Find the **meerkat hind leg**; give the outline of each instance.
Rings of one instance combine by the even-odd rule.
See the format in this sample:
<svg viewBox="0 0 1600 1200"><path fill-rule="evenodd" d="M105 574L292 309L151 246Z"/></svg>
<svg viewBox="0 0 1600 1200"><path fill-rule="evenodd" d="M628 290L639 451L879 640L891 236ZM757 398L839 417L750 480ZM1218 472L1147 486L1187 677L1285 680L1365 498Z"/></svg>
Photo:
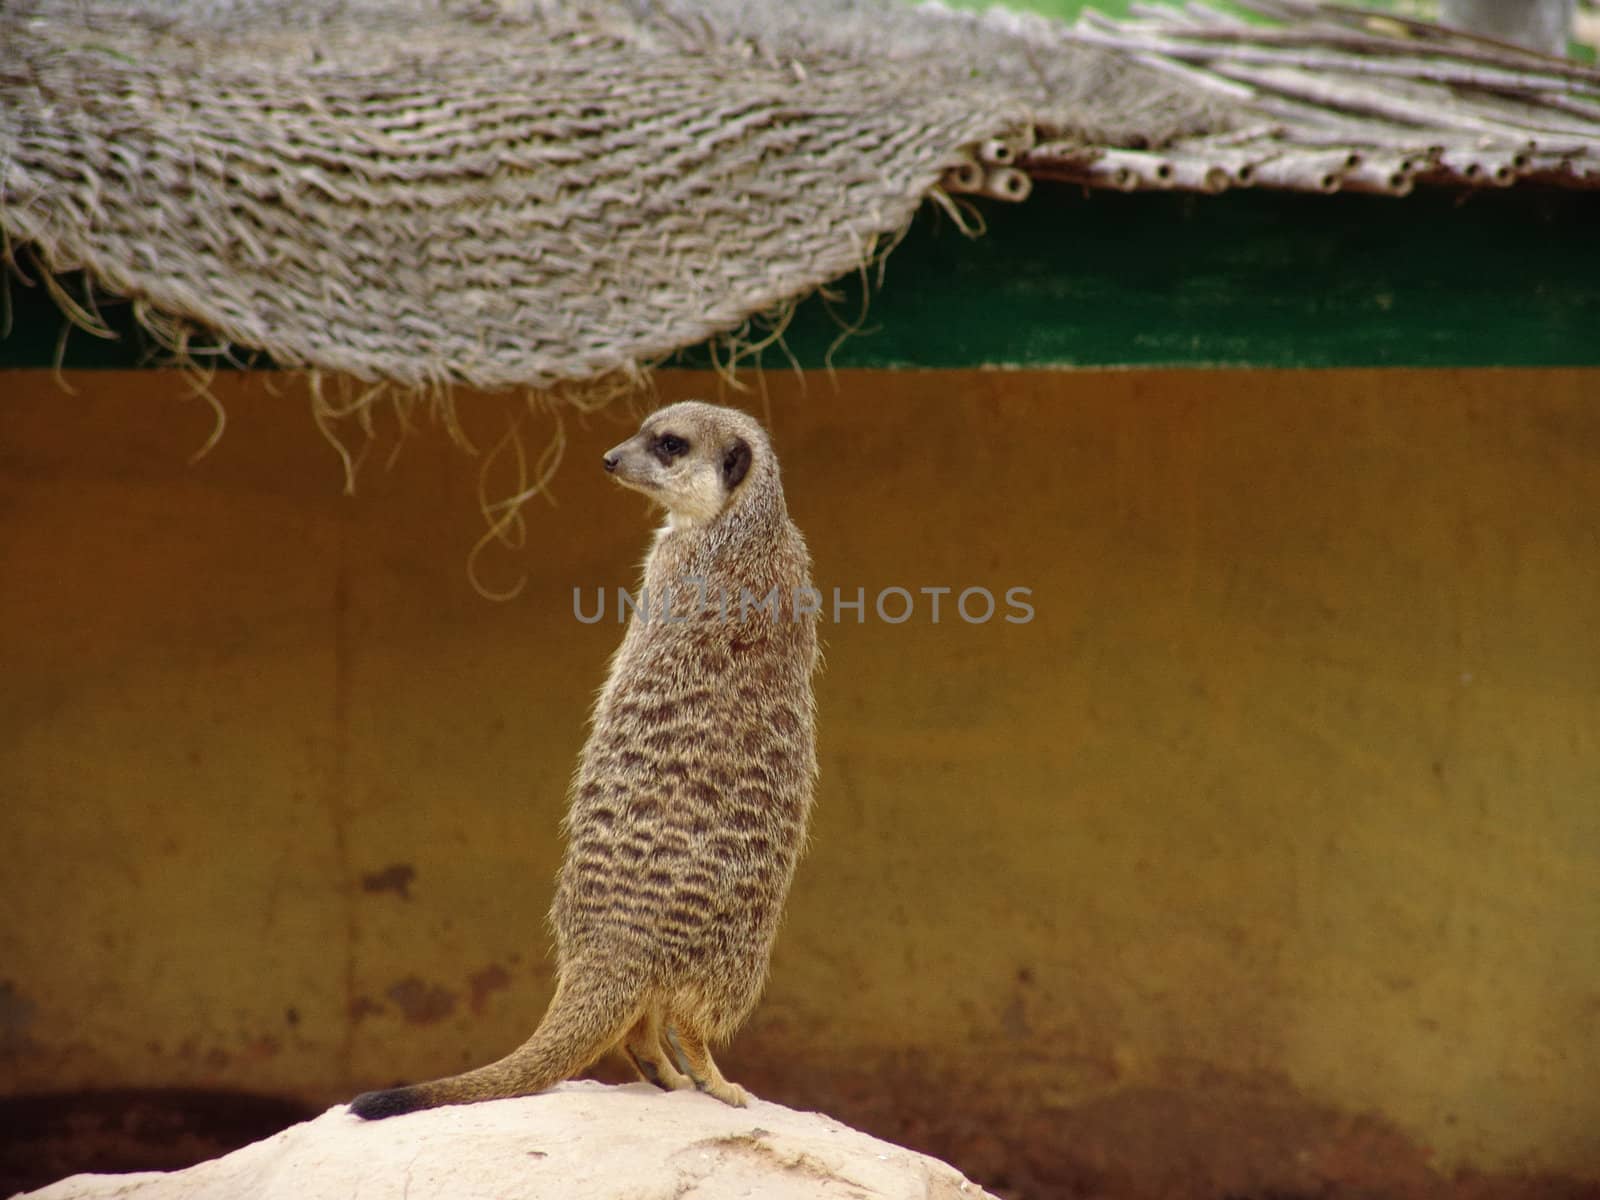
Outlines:
<svg viewBox="0 0 1600 1200"><path fill-rule="evenodd" d="M662 1048L663 1030L660 1009L647 1008L635 1023L623 1040L623 1048L640 1076L648 1082L664 1090L679 1090L695 1088L696 1082L674 1065L671 1058Z"/></svg>
<svg viewBox="0 0 1600 1200"><path fill-rule="evenodd" d="M668 1026L665 1031L667 1040L680 1065L698 1089L734 1107L745 1107L750 1096L742 1087L725 1079L718 1068L703 1038L681 1023Z"/></svg>

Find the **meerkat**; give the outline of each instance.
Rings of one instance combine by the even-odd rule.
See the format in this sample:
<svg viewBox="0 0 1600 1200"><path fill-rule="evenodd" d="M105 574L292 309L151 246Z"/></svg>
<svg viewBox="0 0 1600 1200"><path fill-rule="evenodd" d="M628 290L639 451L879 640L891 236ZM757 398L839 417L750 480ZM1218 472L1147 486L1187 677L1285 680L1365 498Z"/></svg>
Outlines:
<svg viewBox="0 0 1600 1200"><path fill-rule="evenodd" d="M543 1091L619 1046L645 1081L667 1090L695 1088L736 1107L746 1104L747 1092L721 1075L711 1050L731 1038L758 1001L793 874L806 838L817 768L812 680L818 653L808 550L787 511L776 458L762 426L741 411L690 401L660 409L602 459L614 480L649 497L667 513L645 561L641 592L596 704L573 782L564 826L567 843L550 917L555 936L558 981L548 1009L533 1036L508 1056L482 1068L432 1082L362 1094L350 1110L365 1119Z"/></svg>

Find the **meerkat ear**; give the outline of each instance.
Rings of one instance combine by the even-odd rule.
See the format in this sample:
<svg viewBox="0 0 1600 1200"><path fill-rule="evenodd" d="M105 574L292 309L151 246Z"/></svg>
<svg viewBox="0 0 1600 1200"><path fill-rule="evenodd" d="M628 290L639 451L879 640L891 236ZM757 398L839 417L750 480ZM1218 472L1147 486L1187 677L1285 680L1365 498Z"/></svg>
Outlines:
<svg viewBox="0 0 1600 1200"><path fill-rule="evenodd" d="M752 461L752 450L743 438L737 438L725 452L722 465L723 482L726 490L731 491L745 478Z"/></svg>

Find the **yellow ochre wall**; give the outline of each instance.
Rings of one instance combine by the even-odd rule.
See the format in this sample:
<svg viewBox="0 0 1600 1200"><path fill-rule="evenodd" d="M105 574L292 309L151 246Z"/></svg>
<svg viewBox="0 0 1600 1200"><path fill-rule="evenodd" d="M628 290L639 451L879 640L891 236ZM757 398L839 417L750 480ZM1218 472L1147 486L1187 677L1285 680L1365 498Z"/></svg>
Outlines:
<svg viewBox="0 0 1600 1200"><path fill-rule="evenodd" d="M724 1065L774 1099L805 1100L836 1075L939 1106L1001 1095L1020 1108L1104 1104L1129 1094L1244 1094L1378 1121L1440 1170L1600 1172L1600 372L877 372L767 378L770 397L739 397L774 428L792 511L811 543L822 588L1031 587L1032 622L929 620L829 623L819 693L822 774L812 850L799 873L766 1000ZM195 466L212 417L176 374L76 372L65 395L46 371L0 376L0 1084L6 1092L184 1084L338 1100L363 1087L443 1073L499 1055L531 1031L551 988L544 925L566 786L619 627L574 620L572 588L631 586L652 525L642 501L606 481L597 458L630 427L626 411L567 420L554 504L533 502L525 551L492 550L479 565L491 586L528 578L516 601L487 603L467 583L480 466L423 417L392 463L387 431L362 465L353 499L295 381L219 377L227 433ZM503 427L495 400L458 395L465 424L485 444ZM713 376L663 372L661 398L718 394ZM527 422L530 459L551 426Z"/></svg>

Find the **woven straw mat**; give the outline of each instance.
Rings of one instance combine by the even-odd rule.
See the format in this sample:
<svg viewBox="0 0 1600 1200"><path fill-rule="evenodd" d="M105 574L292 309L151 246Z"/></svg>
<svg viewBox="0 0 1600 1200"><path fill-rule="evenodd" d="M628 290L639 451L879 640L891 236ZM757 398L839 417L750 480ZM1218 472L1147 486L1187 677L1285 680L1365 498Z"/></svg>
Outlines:
<svg viewBox="0 0 1600 1200"><path fill-rule="evenodd" d="M1181 83L1105 51L1061 45L1043 19L978 17L892 3L591 2L478 5L427 3L126 3L0 3L0 224L12 243L32 243L54 271L85 268L100 287L285 364L408 385L546 386L630 371L771 311L862 265L975 142L1028 134L1134 146L1226 126L1229 115Z"/></svg>

